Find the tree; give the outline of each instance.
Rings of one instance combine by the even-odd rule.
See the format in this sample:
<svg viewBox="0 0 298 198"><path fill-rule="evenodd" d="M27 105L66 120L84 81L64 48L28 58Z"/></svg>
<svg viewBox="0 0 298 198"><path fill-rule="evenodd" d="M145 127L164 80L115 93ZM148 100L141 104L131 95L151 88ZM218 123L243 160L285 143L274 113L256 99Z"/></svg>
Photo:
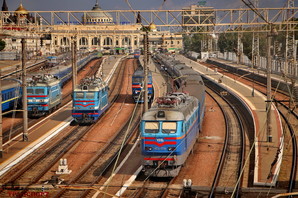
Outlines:
<svg viewBox="0 0 298 198"><path fill-rule="evenodd" d="M184 36L184 47L186 51L190 51L199 52L197 53L201 52L201 42L203 38L203 34L196 33L195 35L195 33L189 36Z"/></svg>

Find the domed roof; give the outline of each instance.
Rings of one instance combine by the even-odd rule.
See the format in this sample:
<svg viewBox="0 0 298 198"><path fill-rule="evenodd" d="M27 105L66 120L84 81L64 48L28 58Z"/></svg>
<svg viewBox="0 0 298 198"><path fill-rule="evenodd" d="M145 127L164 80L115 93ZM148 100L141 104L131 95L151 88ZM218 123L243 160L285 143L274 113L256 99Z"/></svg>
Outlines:
<svg viewBox="0 0 298 198"><path fill-rule="evenodd" d="M153 23L152 22L149 26L150 30L152 31L156 31L157 29L156 25Z"/></svg>
<svg viewBox="0 0 298 198"><path fill-rule="evenodd" d="M102 12L88 12L87 14L86 12L86 17L87 19L94 18L108 18L113 19L112 15L110 13L104 12L106 13ZM102 8L98 5L97 1L94 7L93 7L91 11L102 11Z"/></svg>
<svg viewBox="0 0 298 198"><path fill-rule="evenodd" d="M22 14L25 15L30 13L23 7L22 3L21 2L19 6L15 11L17 14Z"/></svg>

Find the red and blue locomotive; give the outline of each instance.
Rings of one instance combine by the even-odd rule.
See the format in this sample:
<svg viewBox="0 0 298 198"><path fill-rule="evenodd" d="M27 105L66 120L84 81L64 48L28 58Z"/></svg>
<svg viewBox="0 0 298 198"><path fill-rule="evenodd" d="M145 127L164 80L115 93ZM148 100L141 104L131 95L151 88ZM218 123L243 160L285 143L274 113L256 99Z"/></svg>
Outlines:
<svg viewBox="0 0 298 198"><path fill-rule="evenodd" d="M185 162L195 143L202 125L205 107L205 87L202 78L199 73L177 61L175 64L171 64L172 69L179 71L179 75L181 80L177 92L171 93L163 97L157 98L156 101L151 109L144 113L141 123L140 129L141 131L141 142L143 170L146 176L159 177L173 177L177 176L181 168Z"/></svg>
<svg viewBox="0 0 298 198"><path fill-rule="evenodd" d="M144 72L142 67L139 67L134 73L132 76L132 96L134 100L136 103L140 103L144 102L144 95L142 91L144 87ZM152 99L154 95L153 83L152 78L152 74L149 70L148 75L147 81L148 91L148 101L149 103Z"/></svg>
<svg viewBox="0 0 298 198"><path fill-rule="evenodd" d="M27 87L27 92L28 112L28 116L31 117L41 116L50 113L57 108L61 104L62 98L60 82L60 80L52 75L48 74L44 74L44 75L33 76Z"/></svg>
<svg viewBox="0 0 298 198"><path fill-rule="evenodd" d="M73 94L73 105L72 116L78 124L85 123L93 123L107 110L109 105L108 98L108 87L106 83L100 78L94 77L96 78L87 78L83 79L79 85L74 89Z"/></svg>

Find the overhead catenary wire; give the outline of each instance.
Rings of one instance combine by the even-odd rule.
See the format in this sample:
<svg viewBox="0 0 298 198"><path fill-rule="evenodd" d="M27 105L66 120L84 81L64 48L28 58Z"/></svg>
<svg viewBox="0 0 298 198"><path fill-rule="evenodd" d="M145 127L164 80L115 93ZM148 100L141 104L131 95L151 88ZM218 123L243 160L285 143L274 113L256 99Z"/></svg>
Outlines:
<svg viewBox="0 0 298 198"><path fill-rule="evenodd" d="M126 131L122 142L120 148L118 152L117 157L114 164L112 171L112 177L114 177L117 165L121 154L124 147L125 142L129 132L131 129L132 122L136 114L137 106L139 105L135 105L131 118L130 118L128 126ZM144 87L141 87L141 91L138 97L137 103L135 104L138 104L141 98L141 97ZM106 189L105 191L106 193L109 187L109 183L110 185L111 180L109 180L106 186ZM128 90L128 87L127 88ZM104 195L105 197L105 194Z"/></svg>

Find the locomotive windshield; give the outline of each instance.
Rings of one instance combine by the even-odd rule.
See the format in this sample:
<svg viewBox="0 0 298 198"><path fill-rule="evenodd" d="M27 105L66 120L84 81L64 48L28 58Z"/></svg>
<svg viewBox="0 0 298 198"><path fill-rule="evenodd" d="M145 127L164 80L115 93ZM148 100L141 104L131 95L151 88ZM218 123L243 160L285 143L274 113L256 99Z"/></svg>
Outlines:
<svg viewBox="0 0 298 198"><path fill-rule="evenodd" d="M44 94L44 89L35 89L35 93L38 94Z"/></svg>
<svg viewBox="0 0 298 198"><path fill-rule="evenodd" d="M27 94L45 94L45 90L43 89L37 89L27 88Z"/></svg>
<svg viewBox="0 0 298 198"><path fill-rule="evenodd" d="M92 93L88 92L86 94L86 99L94 99L94 96L95 94L91 92Z"/></svg>
<svg viewBox="0 0 298 198"><path fill-rule="evenodd" d="M133 83L142 83L143 79L143 77L134 77L133 79Z"/></svg>
<svg viewBox="0 0 298 198"><path fill-rule="evenodd" d="M159 131L159 122L145 122L145 133L158 133Z"/></svg>
<svg viewBox="0 0 298 198"><path fill-rule="evenodd" d="M75 94L75 98L78 99L83 99L84 97L84 93L82 92L76 92Z"/></svg>
<svg viewBox="0 0 298 198"><path fill-rule="evenodd" d="M176 133L177 125L177 123L175 122L162 122L162 133Z"/></svg>
<svg viewBox="0 0 298 198"><path fill-rule="evenodd" d="M34 92L34 90L30 88L27 88L27 94L33 94Z"/></svg>

